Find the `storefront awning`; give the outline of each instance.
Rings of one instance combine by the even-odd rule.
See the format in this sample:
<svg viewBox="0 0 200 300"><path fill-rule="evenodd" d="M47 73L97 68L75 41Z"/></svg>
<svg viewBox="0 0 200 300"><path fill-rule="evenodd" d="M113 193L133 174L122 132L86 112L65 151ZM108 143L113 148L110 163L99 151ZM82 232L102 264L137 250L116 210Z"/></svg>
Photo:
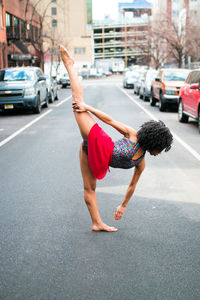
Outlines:
<svg viewBox="0 0 200 300"><path fill-rule="evenodd" d="M27 47L22 41L18 40L13 40L12 43L16 45L19 50L24 54L29 54L29 51Z"/></svg>

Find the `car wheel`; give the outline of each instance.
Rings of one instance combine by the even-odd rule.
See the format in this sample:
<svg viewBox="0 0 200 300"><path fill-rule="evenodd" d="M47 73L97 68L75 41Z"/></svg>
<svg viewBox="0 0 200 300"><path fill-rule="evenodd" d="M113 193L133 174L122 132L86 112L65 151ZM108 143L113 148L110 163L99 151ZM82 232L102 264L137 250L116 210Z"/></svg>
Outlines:
<svg viewBox="0 0 200 300"><path fill-rule="evenodd" d="M183 123L187 123L189 118L189 117L184 114L183 109L183 105L181 100L179 101L178 110L178 121Z"/></svg>
<svg viewBox="0 0 200 300"><path fill-rule="evenodd" d="M145 90L144 89L143 96L143 101L145 102L147 99Z"/></svg>
<svg viewBox="0 0 200 300"><path fill-rule="evenodd" d="M49 104L48 93L47 91L46 96L44 107L47 108L48 108Z"/></svg>
<svg viewBox="0 0 200 300"><path fill-rule="evenodd" d="M41 104L40 97L38 94L37 99L36 107L33 109L34 113L39 114L41 113Z"/></svg>
<svg viewBox="0 0 200 300"><path fill-rule="evenodd" d="M139 97L141 100L143 97L143 96L140 92Z"/></svg>
<svg viewBox="0 0 200 300"><path fill-rule="evenodd" d="M153 95L153 91L151 91L150 101L150 105L153 106L157 105L156 104L156 100Z"/></svg>
<svg viewBox="0 0 200 300"><path fill-rule="evenodd" d="M166 111L166 103L164 101L162 93L160 95L159 106L159 110L162 112Z"/></svg>
<svg viewBox="0 0 200 300"><path fill-rule="evenodd" d="M50 98L49 97L49 102L52 103L54 102L54 95L53 91L51 91Z"/></svg>
<svg viewBox="0 0 200 300"><path fill-rule="evenodd" d="M56 90L55 100L58 100L58 90Z"/></svg>
<svg viewBox="0 0 200 300"><path fill-rule="evenodd" d="M199 134L200 132L200 109L199 107L198 116L198 124Z"/></svg>

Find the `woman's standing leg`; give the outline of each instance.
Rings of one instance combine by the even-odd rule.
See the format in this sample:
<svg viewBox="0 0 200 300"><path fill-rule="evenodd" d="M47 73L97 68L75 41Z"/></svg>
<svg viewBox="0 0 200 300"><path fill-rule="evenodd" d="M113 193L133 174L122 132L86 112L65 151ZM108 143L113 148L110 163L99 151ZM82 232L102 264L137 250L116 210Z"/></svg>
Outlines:
<svg viewBox="0 0 200 300"><path fill-rule="evenodd" d="M105 224L101 219L98 208L95 189L96 189L96 179L93 175L90 168L88 160L88 157L84 150L82 150L82 146L81 145L79 154L80 156L80 164L82 175L84 187L84 198L90 214L92 221L92 230L97 231L108 231L113 232L118 230L114 227L111 227Z"/></svg>

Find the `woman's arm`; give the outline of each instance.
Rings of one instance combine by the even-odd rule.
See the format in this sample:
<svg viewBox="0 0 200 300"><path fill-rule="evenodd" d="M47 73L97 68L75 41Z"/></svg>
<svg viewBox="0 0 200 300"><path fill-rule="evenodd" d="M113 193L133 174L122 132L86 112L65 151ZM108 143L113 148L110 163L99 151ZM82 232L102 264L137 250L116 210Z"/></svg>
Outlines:
<svg viewBox="0 0 200 300"><path fill-rule="evenodd" d="M123 201L121 205L116 208L114 215L114 219L116 220L120 220L122 217L126 208L126 207L134 192L138 181L145 167L145 159L144 159L138 164L139 165L135 167L134 171L133 176L130 183L128 187Z"/></svg>
<svg viewBox="0 0 200 300"><path fill-rule="evenodd" d="M82 112L86 111L90 112L94 115L99 119L105 123L111 126L117 130L122 134L127 137L130 137L131 133L134 134L135 134L135 130L132 128L124 124L113 119L112 117L105 113L88 105L84 103L73 103L73 109L78 112Z"/></svg>

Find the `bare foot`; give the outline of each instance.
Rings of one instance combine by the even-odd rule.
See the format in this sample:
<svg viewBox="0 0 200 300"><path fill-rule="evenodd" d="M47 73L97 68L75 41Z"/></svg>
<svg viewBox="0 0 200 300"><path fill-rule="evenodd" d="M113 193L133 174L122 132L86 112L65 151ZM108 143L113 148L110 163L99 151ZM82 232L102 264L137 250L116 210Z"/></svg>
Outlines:
<svg viewBox="0 0 200 300"><path fill-rule="evenodd" d="M94 225L92 225L92 230L95 231L101 231L114 232L118 231L118 229L114 227L111 227L103 223L102 224Z"/></svg>
<svg viewBox="0 0 200 300"><path fill-rule="evenodd" d="M74 61L71 57L69 53L66 48L62 45L59 45L59 49L61 57L65 66L67 67L68 66L73 66L74 62Z"/></svg>

